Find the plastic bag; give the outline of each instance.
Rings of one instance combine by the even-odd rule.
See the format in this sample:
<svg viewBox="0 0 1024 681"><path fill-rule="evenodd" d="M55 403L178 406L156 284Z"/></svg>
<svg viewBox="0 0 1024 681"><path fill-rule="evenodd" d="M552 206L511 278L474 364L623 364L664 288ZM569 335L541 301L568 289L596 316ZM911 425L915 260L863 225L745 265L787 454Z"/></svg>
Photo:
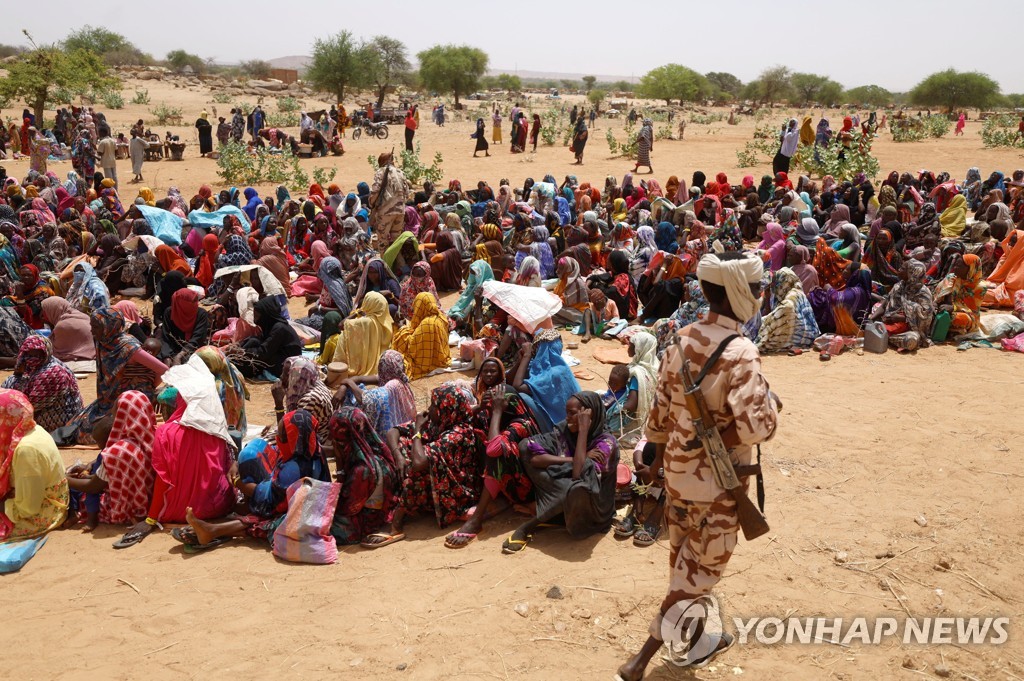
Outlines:
<svg viewBox="0 0 1024 681"><path fill-rule="evenodd" d="M288 509L284 520L275 531L272 550L274 555L290 562L317 564L331 564L337 561L337 543L330 531L341 488L341 484L318 481L311 478L303 478L290 486L287 491Z"/></svg>

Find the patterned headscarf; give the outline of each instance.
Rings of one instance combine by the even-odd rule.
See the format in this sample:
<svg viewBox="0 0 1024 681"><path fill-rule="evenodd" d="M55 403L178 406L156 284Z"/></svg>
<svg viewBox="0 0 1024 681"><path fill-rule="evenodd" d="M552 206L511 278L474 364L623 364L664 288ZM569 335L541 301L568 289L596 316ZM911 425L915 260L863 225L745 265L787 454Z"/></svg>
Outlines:
<svg viewBox="0 0 1024 681"><path fill-rule="evenodd" d="M22 438L35 428L33 406L26 396L15 390L0 389L0 497L5 497L11 489L11 469L15 451ZM0 507L0 540L6 538L12 528L13 524Z"/></svg>

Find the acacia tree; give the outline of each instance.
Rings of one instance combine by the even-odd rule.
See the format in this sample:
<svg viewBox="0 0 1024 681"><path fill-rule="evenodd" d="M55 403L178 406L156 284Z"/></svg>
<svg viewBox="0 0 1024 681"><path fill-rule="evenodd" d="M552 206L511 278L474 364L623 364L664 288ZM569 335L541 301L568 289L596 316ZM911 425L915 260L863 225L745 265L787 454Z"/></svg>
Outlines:
<svg viewBox="0 0 1024 681"><path fill-rule="evenodd" d="M588 76L583 76L582 80L584 87L586 93L589 94L594 88L596 84L597 78L594 76Z"/></svg>
<svg viewBox="0 0 1024 681"><path fill-rule="evenodd" d="M495 77L493 81L497 88L510 92L521 92L522 88L522 82L519 76L503 73Z"/></svg>
<svg viewBox="0 0 1024 681"><path fill-rule="evenodd" d="M80 49L92 52L102 58L108 65L146 64L152 61L151 57L140 50L124 36L101 27L93 27L89 25L85 25L67 36L62 43L63 50L73 52Z"/></svg>
<svg viewBox="0 0 1024 681"><path fill-rule="evenodd" d="M762 103L770 105L787 97L791 90L791 74L789 68L782 66L775 66L763 71L757 80L751 82L743 89L744 98L757 100Z"/></svg>
<svg viewBox="0 0 1024 681"><path fill-rule="evenodd" d="M479 80L487 70L488 56L482 50L466 45L448 45L436 45L428 50L421 51L417 56L420 63L419 75L422 82L427 88L439 92L451 92L454 96L456 109L460 107L459 98L477 88Z"/></svg>
<svg viewBox="0 0 1024 681"><path fill-rule="evenodd" d="M54 90L61 88L72 90L100 89L114 86L116 80L108 76L106 66L98 55L88 50L78 49L70 52L53 46L35 48L19 55L18 59L5 65L8 73L7 78L0 79L0 99L12 100L22 98L32 107L38 127L42 127L45 104Z"/></svg>
<svg viewBox="0 0 1024 681"><path fill-rule="evenodd" d="M853 88L844 92L844 100L849 103L857 105L884 106L894 103L894 94L882 87L877 85L866 85Z"/></svg>
<svg viewBox="0 0 1024 681"><path fill-rule="evenodd" d="M704 75L709 83L721 93L731 98L738 97L743 87L743 85L739 78L730 73L724 72L710 72Z"/></svg>
<svg viewBox="0 0 1024 681"><path fill-rule="evenodd" d="M407 57L407 49L403 42L397 39L382 35L378 35L368 42L364 43L360 50L360 55L362 63L363 79L368 84L372 84L377 93L377 107L382 106L388 89L405 79L411 69L411 65Z"/></svg>
<svg viewBox="0 0 1024 681"><path fill-rule="evenodd" d="M190 67L196 74L200 74L207 70L207 63L199 56L178 48L168 53L166 59L168 64L177 71L183 71L186 67Z"/></svg>
<svg viewBox="0 0 1024 681"><path fill-rule="evenodd" d="M821 104L827 106L832 106L840 103L843 93L843 89L841 85L826 76L804 73L794 73L790 78L790 82L794 95L792 103L798 105Z"/></svg>
<svg viewBox="0 0 1024 681"><path fill-rule="evenodd" d="M359 77L362 72L361 67L360 49L349 31L342 31L334 36L326 39L318 39L314 42L312 59L306 73L306 79L310 81L317 90L333 94L339 102L343 101L346 87L359 84Z"/></svg>
<svg viewBox="0 0 1024 681"><path fill-rule="evenodd" d="M706 79L700 74L693 70L678 64L669 64L652 69L642 77L637 87L637 92L646 97L665 100L669 106L675 98L681 101L693 101L697 99L709 89Z"/></svg>
<svg viewBox="0 0 1024 681"><path fill-rule="evenodd" d="M592 89L587 94L588 100L598 114L600 112L600 106L607 94L606 90L600 89Z"/></svg>
<svg viewBox="0 0 1024 681"><path fill-rule="evenodd" d="M909 94L910 102L917 105L944 107L947 112L970 107L982 108L997 100L1000 93L999 84L987 75L979 72L958 72L952 68L928 76L914 87Z"/></svg>

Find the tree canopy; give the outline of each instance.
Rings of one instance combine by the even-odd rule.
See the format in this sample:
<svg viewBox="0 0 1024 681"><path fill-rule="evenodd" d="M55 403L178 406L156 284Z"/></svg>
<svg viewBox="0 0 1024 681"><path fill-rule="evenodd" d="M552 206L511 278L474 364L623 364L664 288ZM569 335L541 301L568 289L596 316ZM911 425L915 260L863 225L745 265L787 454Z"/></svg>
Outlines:
<svg viewBox="0 0 1024 681"><path fill-rule="evenodd" d="M583 76L582 81L584 86L584 90L589 94L594 88L598 79L594 76Z"/></svg>
<svg viewBox="0 0 1024 681"><path fill-rule="evenodd" d="M831 106L841 104L843 97L843 87L837 82L832 80L826 76L806 73L795 73L790 76L790 83L793 94L791 101L793 104L803 106L816 104Z"/></svg>
<svg viewBox="0 0 1024 681"><path fill-rule="evenodd" d="M362 45L360 49L360 55L362 63L362 75L360 79L375 89L377 96L377 106L382 105L388 89L405 80L412 67L407 56L407 48L402 41L388 36L378 35Z"/></svg>
<svg viewBox="0 0 1024 681"><path fill-rule="evenodd" d="M600 112L600 106L607 94L606 90L600 89L592 89L587 94L588 102L594 107L596 111Z"/></svg>
<svg viewBox="0 0 1024 681"><path fill-rule="evenodd" d="M312 59L306 73L306 79L310 81L317 90L333 94L339 102L344 99L345 89L350 85L358 85L362 61L359 47L349 31L342 31L334 36L326 39L318 39L314 42Z"/></svg>
<svg viewBox="0 0 1024 681"><path fill-rule="evenodd" d="M949 69L928 76L915 86L909 93L910 102L917 105L942 107L948 111L970 107L983 108L998 100L1000 89L998 83L985 74L978 72L959 72L953 69Z"/></svg>
<svg viewBox="0 0 1024 681"><path fill-rule="evenodd" d="M747 84L744 89L742 96L747 99L753 99L769 105L787 98L792 93L791 72L786 66L774 66L763 71L758 79Z"/></svg>
<svg viewBox="0 0 1024 681"><path fill-rule="evenodd" d="M116 80L107 75L107 67L96 53L81 49L70 51L51 46L38 48L22 53L17 60L4 65L8 72L8 77L0 80L0 99L25 99L33 109L38 125L42 127L44 108L54 90L61 88L74 91L112 87Z"/></svg>
<svg viewBox="0 0 1024 681"><path fill-rule="evenodd" d="M882 87L877 85L866 85L853 88L845 92L844 99L846 103L858 105L882 106L891 105L894 101L894 94Z"/></svg>
<svg viewBox="0 0 1024 681"><path fill-rule="evenodd" d="M85 50L93 53L102 58L106 64L113 65L146 64L152 62L152 58L140 50L124 36L104 28L86 25L69 34L60 45L67 51Z"/></svg>
<svg viewBox="0 0 1024 681"><path fill-rule="evenodd" d="M704 75L709 83L717 90L719 95L724 99L735 99L740 95L743 85L739 78L730 73L724 72L710 72Z"/></svg>
<svg viewBox="0 0 1024 681"><path fill-rule="evenodd" d="M434 46L417 54L420 64L419 76L422 82L427 88L439 92L451 92L454 96L456 107L458 107L460 96L470 93L477 88L479 80L487 70L488 56L482 50L466 45L455 45L450 44Z"/></svg>
<svg viewBox="0 0 1024 681"><path fill-rule="evenodd" d="M264 60L254 59L241 62L239 66L240 70L249 77L261 79L270 77L272 69L271 64Z"/></svg>
<svg viewBox="0 0 1024 681"><path fill-rule="evenodd" d="M494 78L494 85L500 89L512 92L521 92L523 85L520 76L503 73Z"/></svg>
<svg viewBox="0 0 1024 681"><path fill-rule="evenodd" d="M642 77L637 87L637 92L652 99L664 99L668 105L675 99L682 101L694 101L707 92L709 88L706 79L700 74L693 70L678 64L667 64L651 70Z"/></svg>
<svg viewBox="0 0 1024 681"><path fill-rule="evenodd" d="M181 49L171 51L167 55L166 60L169 66L177 71L182 71L187 67L191 68L197 74L202 73L206 70L207 64L202 58L197 55L189 53Z"/></svg>

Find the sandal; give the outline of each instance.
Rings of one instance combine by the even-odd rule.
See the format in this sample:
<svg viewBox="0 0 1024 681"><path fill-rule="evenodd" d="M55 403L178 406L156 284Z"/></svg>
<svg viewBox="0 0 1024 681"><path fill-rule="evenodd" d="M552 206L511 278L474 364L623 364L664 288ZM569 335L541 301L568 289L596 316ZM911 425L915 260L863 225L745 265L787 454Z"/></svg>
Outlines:
<svg viewBox="0 0 1024 681"><path fill-rule="evenodd" d="M381 532L377 532L367 536L360 544L363 548L372 549L381 548L405 539L405 534L401 533L393 535ZM368 540L372 538L378 538L384 540L379 542L368 542Z"/></svg>
<svg viewBox="0 0 1024 681"><path fill-rule="evenodd" d="M459 531L455 531L448 535L445 540L445 547L451 549L459 549L464 548L474 541L478 535L473 533L467 533ZM460 539L466 541L458 542L451 541L455 539Z"/></svg>
<svg viewBox="0 0 1024 681"><path fill-rule="evenodd" d="M132 530L126 533L117 541L112 545L114 549L125 549L140 543L146 536L152 532L152 529L146 531Z"/></svg>
<svg viewBox="0 0 1024 681"><path fill-rule="evenodd" d="M502 554L513 554L521 552L525 549L533 537L532 534L527 535L524 540L515 539L513 534L504 540L502 547Z"/></svg>
<svg viewBox="0 0 1024 681"><path fill-rule="evenodd" d="M187 546L199 545L199 541L194 529L189 526L172 529L171 534L172 538Z"/></svg>
<svg viewBox="0 0 1024 681"><path fill-rule="evenodd" d="M655 543L661 530L660 526L653 527L644 525L637 529L633 537L633 545L640 547L649 547Z"/></svg>
<svg viewBox="0 0 1024 681"><path fill-rule="evenodd" d="M704 668L712 662L715 657L729 649L734 644L734 637L730 634L722 632L719 644L709 653L705 656L694 661L686 667L693 669Z"/></svg>
<svg viewBox="0 0 1024 681"><path fill-rule="evenodd" d="M233 538L230 537L219 537L205 544L186 544L183 549L186 554L194 554L215 548L228 542Z"/></svg>
<svg viewBox="0 0 1024 681"><path fill-rule="evenodd" d="M635 517L631 514L620 522L615 524L614 529L614 536L617 538L623 538L623 539L631 537L637 532L636 521Z"/></svg>

